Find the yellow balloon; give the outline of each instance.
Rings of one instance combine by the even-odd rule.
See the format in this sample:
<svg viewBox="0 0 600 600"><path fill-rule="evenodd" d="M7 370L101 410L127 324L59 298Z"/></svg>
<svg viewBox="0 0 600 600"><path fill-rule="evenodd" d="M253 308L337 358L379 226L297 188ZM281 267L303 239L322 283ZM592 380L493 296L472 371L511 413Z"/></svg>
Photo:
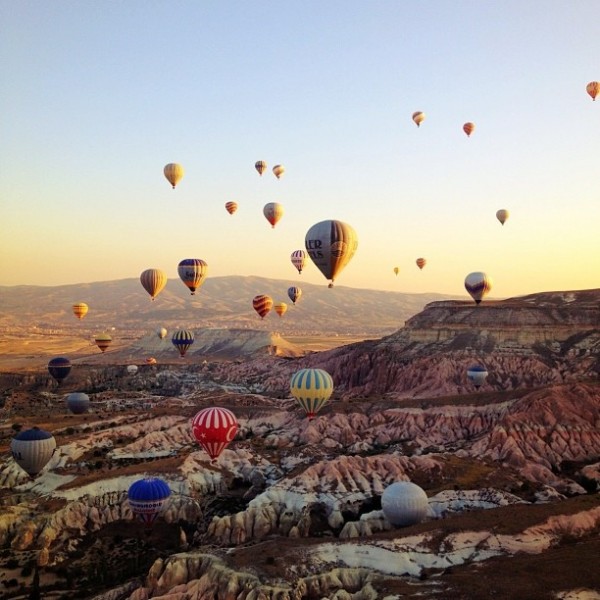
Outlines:
<svg viewBox="0 0 600 600"><path fill-rule="evenodd" d="M168 163L164 168L164 174L166 178L171 184L174 190L179 181L184 177L184 170L181 164L174 163Z"/></svg>
<svg viewBox="0 0 600 600"><path fill-rule="evenodd" d="M273 168L273 172L278 179L283 175L285 171L285 167L282 165L275 165Z"/></svg>
<svg viewBox="0 0 600 600"><path fill-rule="evenodd" d="M425 120L425 113L420 111L417 111L412 114L412 119L419 128L420 124Z"/></svg>
<svg viewBox="0 0 600 600"><path fill-rule="evenodd" d="M394 267L393 272L394 270L395 275L398 275L400 269L398 268L400 267Z"/></svg>
<svg viewBox="0 0 600 600"><path fill-rule="evenodd" d="M286 313L288 307L286 303L282 302L277 302L279 303L275 303L273 307L276 313L281 317Z"/></svg>
<svg viewBox="0 0 600 600"><path fill-rule="evenodd" d="M86 303L81 302L73 304L72 309L75 316L79 319L83 319L87 313L89 309L88 305Z"/></svg>

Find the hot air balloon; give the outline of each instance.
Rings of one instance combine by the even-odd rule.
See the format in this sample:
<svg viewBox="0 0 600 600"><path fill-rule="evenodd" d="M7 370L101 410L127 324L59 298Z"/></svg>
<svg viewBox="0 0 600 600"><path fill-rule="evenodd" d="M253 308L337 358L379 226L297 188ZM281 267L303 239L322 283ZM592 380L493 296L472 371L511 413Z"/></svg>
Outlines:
<svg viewBox="0 0 600 600"><path fill-rule="evenodd" d="M252 302L254 310L260 315L261 319L265 317L269 313L273 306L273 301L271 297L267 295L258 295L254 297Z"/></svg>
<svg viewBox="0 0 600 600"><path fill-rule="evenodd" d="M163 480L159 478L145 478L135 482L129 487L127 495L129 504L134 515L149 527L155 520L168 501L171 491L168 484Z"/></svg>
<svg viewBox="0 0 600 600"><path fill-rule="evenodd" d="M166 178L171 184L174 190L176 186L183 177L184 175L184 170L181 164L174 163L168 163L164 168L164 174Z"/></svg>
<svg viewBox="0 0 600 600"><path fill-rule="evenodd" d="M298 403L306 411L309 421L313 418L327 402L331 396L333 391L333 382L332 378L328 372L322 369L302 369L294 374L291 379L290 386L291 393Z"/></svg>
<svg viewBox="0 0 600 600"><path fill-rule="evenodd" d="M50 360L47 367L50 375L57 381L59 385L69 374L71 369L71 364L68 358L62 357L57 357Z"/></svg>
<svg viewBox="0 0 600 600"><path fill-rule="evenodd" d="M32 477L34 477L42 471L54 453L56 446L56 441L52 434L36 427L21 432L12 439L10 447L13 458L22 469Z"/></svg>
<svg viewBox="0 0 600 600"><path fill-rule="evenodd" d="M420 111L417 111L412 114L412 119L419 128L420 124L425 120L425 113Z"/></svg>
<svg viewBox="0 0 600 600"><path fill-rule="evenodd" d="M261 177L262 175L267 168L267 163L264 161L260 160L255 163L255 168L258 172Z"/></svg>
<svg viewBox="0 0 600 600"><path fill-rule="evenodd" d="M168 332L166 328L162 327L161 327L156 330L156 332L157 336L161 339L164 339L167 335Z"/></svg>
<svg viewBox="0 0 600 600"><path fill-rule="evenodd" d="M286 303L282 302L277 302L279 303L275 303L273 309L274 307L275 312L281 317L286 313L288 307Z"/></svg>
<svg viewBox="0 0 600 600"><path fill-rule="evenodd" d="M425 258L418 258L416 261L416 266L417 264L418 268L422 270L426 263L427 262Z"/></svg>
<svg viewBox="0 0 600 600"><path fill-rule="evenodd" d="M468 122L463 125L463 130L468 137L470 137L470 136L475 129L475 125L471 122Z"/></svg>
<svg viewBox="0 0 600 600"><path fill-rule="evenodd" d="M148 292L153 301L156 297L165 286L167 282L167 277L165 273L159 269L151 268L142 272L140 276L140 281L145 290Z"/></svg>
<svg viewBox="0 0 600 600"><path fill-rule="evenodd" d="M284 213L283 205L275 202L271 202L266 204L263 209L263 214L274 229L275 226L282 217Z"/></svg>
<svg viewBox="0 0 600 600"><path fill-rule="evenodd" d="M468 368L467 373L467 377L470 382L472 382L475 388L478 389L484 384L488 375L487 369L483 366L479 364L474 364Z"/></svg>
<svg viewBox="0 0 600 600"><path fill-rule="evenodd" d="M192 431L195 438L214 462L218 457L234 438L238 428L238 423L234 413L225 408L215 407L210 407L202 410L195 415L192 421Z"/></svg>
<svg viewBox="0 0 600 600"><path fill-rule="evenodd" d="M186 330L177 330L173 335L171 340L173 345L177 348L182 358L184 357L187 351L194 342L194 335L192 331Z"/></svg>
<svg viewBox="0 0 600 600"><path fill-rule="evenodd" d="M285 167L282 165L275 165L272 170L274 174L279 180L285 171Z"/></svg>
<svg viewBox="0 0 600 600"><path fill-rule="evenodd" d="M492 287L492 279L483 272L472 272L465 279L464 285L469 294L470 294L477 304L479 304L485 295L489 293Z"/></svg>
<svg viewBox="0 0 600 600"><path fill-rule="evenodd" d="M297 286L293 286L288 288L288 295L290 299L293 303L295 305L296 303L300 298L302 294L302 290Z"/></svg>
<svg viewBox="0 0 600 600"><path fill-rule="evenodd" d="M505 222L508 218L509 218L510 214L508 210L504 209L501 209L496 212L496 217L500 222L503 226Z"/></svg>
<svg viewBox="0 0 600 600"><path fill-rule="evenodd" d="M593 101L595 101L596 97L600 91L600 82L596 81L592 81L587 84L586 89L587 93L589 94Z"/></svg>
<svg viewBox="0 0 600 600"><path fill-rule="evenodd" d="M75 316L80 320L84 318L87 313L89 309L88 305L86 303L80 302L72 305L72 309Z"/></svg>
<svg viewBox="0 0 600 600"><path fill-rule="evenodd" d="M231 202L226 202L225 207L227 211L230 215L232 215L236 212L238 208L238 204L236 202L230 201Z"/></svg>
<svg viewBox="0 0 600 600"><path fill-rule="evenodd" d="M326 220L313 225L305 235L305 249L313 262L326 278L331 280L329 287L333 287L334 280L355 254L358 244L357 234L351 226L338 220Z"/></svg>
<svg viewBox="0 0 600 600"><path fill-rule="evenodd" d="M99 349L104 353L109 346L112 342L112 338L109 334L104 332L97 335L94 340Z"/></svg>
<svg viewBox="0 0 600 600"><path fill-rule="evenodd" d="M127 366L127 373L130 375L135 375L138 371L138 366L133 364Z"/></svg>
<svg viewBox="0 0 600 600"><path fill-rule="evenodd" d="M74 392L67 395L66 400L67 407L72 413L77 414L82 414L88 411L90 404L90 399L88 395L84 393L80 392Z"/></svg>
<svg viewBox="0 0 600 600"><path fill-rule="evenodd" d="M207 275L208 265L203 259L183 259L178 266L178 272L179 276L183 282L191 291L191 295L195 295L196 290L202 285Z"/></svg>
<svg viewBox="0 0 600 600"><path fill-rule="evenodd" d="M428 508L428 499L424 490L417 485L409 481L400 481L387 486L382 495L381 500L382 511L385 517L392 525L403 527L412 525L420 522L427 516Z"/></svg>
<svg viewBox="0 0 600 600"><path fill-rule="evenodd" d="M400 271L399 267L394 267L394 269L393 270L396 276L399 274L399 269Z"/></svg>
<svg viewBox="0 0 600 600"><path fill-rule="evenodd" d="M146 364L150 365L154 365L158 363L157 362L156 358L152 357L149 357L145 359Z"/></svg>
<svg viewBox="0 0 600 600"><path fill-rule="evenodd" d="M290 258L292 263L297 270L301 274L305 264L306 257L306 253L302 250L296 250L292 252Z"/></svg>

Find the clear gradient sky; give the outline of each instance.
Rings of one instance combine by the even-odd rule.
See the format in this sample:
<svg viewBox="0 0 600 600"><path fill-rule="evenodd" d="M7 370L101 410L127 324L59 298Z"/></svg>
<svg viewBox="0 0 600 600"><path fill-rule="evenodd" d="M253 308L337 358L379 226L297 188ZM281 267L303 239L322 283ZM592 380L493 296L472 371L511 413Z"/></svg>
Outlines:
<svg viewBox="0 0 600 600"><path fill-rule="evenodd" d="M203 258L209 265L209 276L254 275L327 284L313 264L299 277L289 261L289 253L303 247L305 233L312 224L330 217L350 223L359 235L358 252L337 280L339 285L400 291L464 294L463 279L470 271L485 271L494 279L494 298L544 291L600 287L600 151L600 100L593 102L584 89L589 80L600 80L600 4L597 0L411 1L302 0L297 2L197 1L0 1L0 285L55 285L136 277L146 268L157 267L173 277L182 258ZM282 202L287 212L274 230L263 217L262 206L272 201ZM161 173L168 162L181 162L187 175L173 191ZM286 174L278 181L269 170L276 162L286 165ZM415 110L425 111L427 119L418 129L410 118ZM512 214L503 228L494 216L500 207ZM253 168L259 158L270 164L262 179ZM239 203L239 211L231 217L223 207L231 199ZM461 129L466 120L478 127L469 139ZM429 264L420 272L414 260L422 255Z"/></svg>

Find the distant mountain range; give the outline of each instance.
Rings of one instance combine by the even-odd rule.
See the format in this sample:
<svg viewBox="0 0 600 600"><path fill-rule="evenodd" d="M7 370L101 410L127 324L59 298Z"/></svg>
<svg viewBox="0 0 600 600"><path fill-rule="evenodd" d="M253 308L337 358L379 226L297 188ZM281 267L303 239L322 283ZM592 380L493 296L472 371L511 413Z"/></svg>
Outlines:
<svg viewBox="0 0 600 600"><path fill-rule="evenodd" d="M380 337L400 329L406 320L422 310L429 302L453 298L439 294L414 294L351 288L340 285L328 290L327 286L258 277L227 276L209 278L193 297L178 279L171 279L164 290L152 302L137 278L51 287L39 286L0 286L0 325L6 333L24 327L32 328L89 331L117 328L121 333L128 331L133 335L163 326L170 330L178 327L254 329L278 332L285 336L304 335L348 335ZM275 302L283 301L288 304L288 312L281 318L273 311L262 320L252 308L252 298L260 293L270 295ZM89 314L80 322L74 317L71 306L78 301L89 304ZM294 307L286 294L290 285L301 286L302 296Z"/></svg>

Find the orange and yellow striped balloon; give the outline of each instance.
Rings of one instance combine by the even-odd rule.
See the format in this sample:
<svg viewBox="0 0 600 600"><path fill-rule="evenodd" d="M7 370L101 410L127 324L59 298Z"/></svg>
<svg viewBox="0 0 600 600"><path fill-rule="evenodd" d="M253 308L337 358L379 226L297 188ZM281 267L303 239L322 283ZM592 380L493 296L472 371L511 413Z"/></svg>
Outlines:
<svg viewBox="0 0 600 600"><path fill-rule="evenodd" d="M254 310L258 313L262 320L265 316L269 313L273 306L273 301L271 297L267 295L258 295L254 297L252 302Z"/></svg>

